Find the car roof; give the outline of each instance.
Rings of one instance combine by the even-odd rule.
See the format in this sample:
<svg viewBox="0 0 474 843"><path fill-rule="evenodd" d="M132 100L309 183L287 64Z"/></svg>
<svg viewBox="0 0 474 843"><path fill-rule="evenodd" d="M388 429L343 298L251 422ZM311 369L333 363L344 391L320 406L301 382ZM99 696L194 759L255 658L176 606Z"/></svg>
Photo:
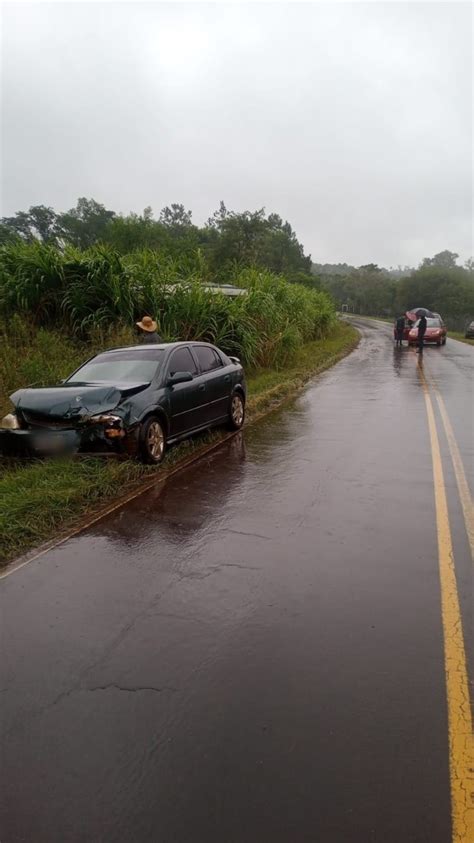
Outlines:
<svg viewBox="0 0 474 843"><path fill-rule="evenodd" d="M97 353L111 353L121 351L137 351L147 349L165 350L189 346L189 345L204 346L209 346L216 347L211 343L207 343L198 341L189 341L183 341L171 343L141 343L131 346L117 347L106 349L102 352Z"/></svg>

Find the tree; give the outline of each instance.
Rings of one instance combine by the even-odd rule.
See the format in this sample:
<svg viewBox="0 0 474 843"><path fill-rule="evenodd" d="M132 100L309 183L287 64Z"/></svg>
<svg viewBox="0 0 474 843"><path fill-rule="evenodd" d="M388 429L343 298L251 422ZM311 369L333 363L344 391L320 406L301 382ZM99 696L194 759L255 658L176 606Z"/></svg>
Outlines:
<svg viewBox="0 0 474 843"><path fill-rule="evenodd" d="M126 216L116 215L107 225L103 239L121 253L126 254L141 249L160 249L169 237L162 224L152 219L151 208L146 208L142 215L132 213Z"/></svg>
<svg viewBox="0 0 474 843"><path fill-rule="evenodd" d="M4 228L8 229L11 233L29 242L33 241L34 235L31 229L28 212L16 212L15 217L4 217L1 222Z"/></svg>
<svg viewBox="0 0 474 843"><path fill-rule="evenodd" d="M106 233L108 225L116 216L114 212L106 209L105 206L92 199L82 197L78 199L76 207L58 216L58 231L60 238L81 248L86 248L101 240L106 239Z"/></svg>
<svg viewBox="0 0 474 843"><path fill-rule="evenodd" d="M472 275L464 268L457 266L447 268L439 265L421 266L399 282L397 300L401 310L408 310L416 306L423 306L441 314L446 321L449 327L463 329L466 321L474 315L474 280Z"/></svg>
<svg viewBox="0 0 474 843"><path fill-rule="evenodd" d="M146 207L141 214L118 215L93 199L81 197L74 208L59 214L44 206L34 206L27 212L19 212L13 217L4 219L0 225L0 243L18 238L61 245L72 244L80 248L87 248L97 243L107 243L122 254L148 249L157 251L173 260L175 266L183 267L183 273L194 273L203 278L216 280L231 279L237 267L262 267L283 275L289 280L313 286L319 283L311 271L311 257L307 256L289 222L276 213L266 216L264 208L251 212L236 213L228 210L223 201L204 227L199 228L192 223L192 214L183 204L174 203L161 209L158 221L154 219L151 207Z"/></svg>
<svg viewBox="0 0 474 843"><path fill-rule="evenodd" d="M212 228L219 228L228 216L229 214L226 207L224 202L221 199L219 209L214 212L212 216L208 219L207 223L207 227Z"/></svg>
<svg viewBox="0 0 474 843"><path fill-rule="evenodd" d="M386 271L381 269L375 264L366 264L345 274L322 275L322 287L331 294L339 308L344 304L348 305L353 312L374 316L389 316L394 314L396 290L396 282L390 278Z"/></svg>
<svg viewBox="0 0 474 843"><path fill-rule="evenodd" d="M206 243L211 269L217 278L232 275L236 266L261 266L285 275L291 280L298 275L300 281L302 272L308 282L312 282L310 256L305 256L304 251L289 223L283 221L278 214L273 213L266 217L264 207L254 212L245 211L241 213L229 212L222 200L219 208L208 221Z"/></svg>
<svg viewBox="0 0 474 843"><path fill-rule="evenodd" d="M14 242L20 239L19 234L13 229L9 226L0 221L0 245Z"/></svg>
<svg viewBox="0 0 474 843"><path fill-rule="evenodd" d="M420 268L432 267L455 268L457 265L458 254L445 249L431 258L424 258Z"/></svg>
<svg viewBox="0 0 474 843"><path fill-rule="evenodd" d="M52 243L56 242L58 232L57 227L58 217L52 208L41 205L36 206L31 206L28 212L17 212L14 217L9 217L3 218L1 222L3 227L10 230L12 234L20 237L28 242L33 242L36 238L45 243Z"/></svg>
<svg viewBox="0 0 474 843"><path fill-rule="evenodd" d="M167 206L161 210L159 219L162 224L171 227L188 227L192 225L192 212L189 210L186 211L183 204L172 203L170 207Z"/></svg>

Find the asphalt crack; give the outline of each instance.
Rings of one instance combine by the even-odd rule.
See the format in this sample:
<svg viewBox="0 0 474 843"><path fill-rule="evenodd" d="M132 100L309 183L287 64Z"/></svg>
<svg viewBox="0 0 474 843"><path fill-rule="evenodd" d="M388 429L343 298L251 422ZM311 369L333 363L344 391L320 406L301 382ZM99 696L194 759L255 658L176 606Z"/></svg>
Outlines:
<svg viewBox="0 0 474 843"><path fill-rule="evenodd" d="M111 683L106 685L87 688L77 689L88 692L105 691L113 689L123 692L137 693L149 691L157 693L170 692L178 692L180 689L170 686L165 686L161 687L153 686L123 686L115 683Z"/></svg>

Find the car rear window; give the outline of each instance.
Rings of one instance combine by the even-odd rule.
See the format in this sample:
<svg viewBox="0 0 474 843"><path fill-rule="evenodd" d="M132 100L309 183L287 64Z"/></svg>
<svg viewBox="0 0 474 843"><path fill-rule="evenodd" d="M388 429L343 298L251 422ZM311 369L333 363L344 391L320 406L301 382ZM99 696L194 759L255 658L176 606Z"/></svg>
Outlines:
<svg viewBox="0 0 474 843"><path fill-rule="evenodd" d="M222 367L222 362L216 351L210 347L202 346L193 346L193 350L197 356L200 366L202 372L208 372Z"/></svg>
<svg viewBox="0 0 474 843"><path fill-rule="evenodd" d="M428 318L426 319L427 327L441 327L441 323L439 319L435 318ZM420 321L419 319L416 323L415 327L419 326Z"/></svg>
<svg viewBox="0 0 474 843"><path fill-rule="evenodd" d="M154 377L163 359L164 349L144 349L116 351L99 354L94 358L86 363L68 379L68 382L92 383L109 382L113 383L128 382L150 382Z"/></svg>

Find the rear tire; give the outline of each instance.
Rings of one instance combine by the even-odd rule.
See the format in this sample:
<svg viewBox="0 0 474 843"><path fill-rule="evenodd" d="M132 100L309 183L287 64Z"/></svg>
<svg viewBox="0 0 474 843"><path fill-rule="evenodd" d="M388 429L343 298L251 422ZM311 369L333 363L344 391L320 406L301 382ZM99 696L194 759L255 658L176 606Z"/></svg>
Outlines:
<svg viewBox="0 0 474 843"><path fill-rule="evenodd" d="M231 398L229 416L229 427L233 430L238 430L242 428L245 418L245 402L243 397L239 392L235 392Z"/></svg>
<svg viewBox="0 0 474 843"><path fill-rule="evenodd" d="M166 447L166 438L163 426L161 420L155 416L151 416L144 421L140 428L139 437L139 456L142 461L148 464L159 464L163 459Z"/></svg>

